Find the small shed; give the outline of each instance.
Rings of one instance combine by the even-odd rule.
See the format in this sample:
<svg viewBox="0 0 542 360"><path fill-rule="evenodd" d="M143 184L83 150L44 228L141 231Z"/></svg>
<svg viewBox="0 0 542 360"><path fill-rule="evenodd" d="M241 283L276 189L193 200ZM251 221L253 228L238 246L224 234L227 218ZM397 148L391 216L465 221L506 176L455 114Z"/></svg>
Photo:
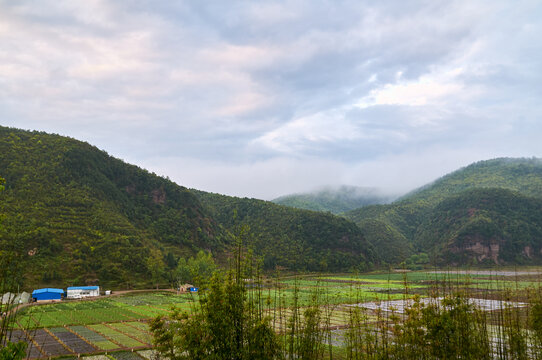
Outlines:
<svg viewBox="0 0 542 360"><path fill-rule="evenodd" d="M64 293L64 289L50 288L45 288L41 289L37 289L32 292L32 299L33 297L36 301L55 300L61 300L62 297Z"/></svg>
<svg viewBox="0 0 542 360"><path fill-rule="evenodd" d="M81 298L90 297L100 296L100 290L99 286L77 286L75 287L68 287L67 290L67 298L72 299L77 299Z"/></svg>
<svg viewBox="0 0 542 360"><path fill-rule="evenodd" d="M182 293L186 292L190 291L188 290L194 286L190 284L185 284L180 286L179 285L178 291L182 292Z"/></svg>

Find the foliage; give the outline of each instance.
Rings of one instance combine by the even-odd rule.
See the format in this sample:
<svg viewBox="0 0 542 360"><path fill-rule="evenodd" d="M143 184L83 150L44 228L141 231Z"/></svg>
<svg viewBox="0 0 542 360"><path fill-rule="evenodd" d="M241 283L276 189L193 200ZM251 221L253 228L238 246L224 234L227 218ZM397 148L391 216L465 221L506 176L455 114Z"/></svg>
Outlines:
<svg viewBox="0 0 542 360"><path fill-rule="evenodd" d="M263 257L263 262L264 269L274 269L280 267L300 271L332 271L357 269L366 270L379 261L372 246L365 238L357 226L351 222L331 214L291 208L256 199L238 198L196 191L201 202L207 207L214 218L227 229L234 233L241 225L249 225L252 234L251 241L247 246L253 249L256 255Z"/></svg>
<svg viewBox="0 0 542 360"><path fill-rule="evenodd" d="M199 302L190 315L186 312L181 312L175 309L168 322L161 317L155 318L151 323L150 328L153 335L153 343L155 347L162 355L171 360L180 359L275 359L279 356L278 338L270 326L269 319L263 315L260 298L254 298L247 296L247 289L244 279L251 275L252 269L242 265L240 251L236 255L236 262L225 276L216 271L209 282L207 290L200 290Z"/></svg>
<svg viewBox="0 0 542 360"><path fill-rule="evenodd" d="M429 263L429 257L427 253L421 252L423 253L415 254L411 255L410 257L405 260L404 264L408 269L413 270L420 270Z"/></svg>
<svg viewBox="0 0 542 360"><path fill-rule="evenodd" d="M400 322L396 321L393 327L394 337L394 342L391 349L392 353L401 354L401 358L412 359L491 359L491 350L484 314L468 303L468 299L459 293L449 295L439 301L435 301L426 305L420 302L420 298L416 297L412 305L406 308L406 318Z"/></svg>
<svg viewBox="0 0 542 360"><path fill-rule="evenodd" d="M411 245L405 236L394 227L382 221L374 219L365 219L360 221L359 225L362 230L367 241L371 243L379 254L382 261L389 264L397 264L404 260L413 251Z"/></svg>
<svg viewBox="0 0 542 360"><path fill-rule="evenodd" d="M4 347L0 348L0 360L15 360L24 359L26 354L25 352L27 345L26 343L22 341L18 343L8 342Z"/></svg>
<svg viewBox="0 0 542 360"><path fill-rule="evenodd" d="M180 286L186 283L194 284L198 286L203 286L207 280L209 280L213 274L218 269L210 253L200 250L195 257L191 257L187 260L183 258L179 259L177 267L175 271L176 285Z"/></svg>

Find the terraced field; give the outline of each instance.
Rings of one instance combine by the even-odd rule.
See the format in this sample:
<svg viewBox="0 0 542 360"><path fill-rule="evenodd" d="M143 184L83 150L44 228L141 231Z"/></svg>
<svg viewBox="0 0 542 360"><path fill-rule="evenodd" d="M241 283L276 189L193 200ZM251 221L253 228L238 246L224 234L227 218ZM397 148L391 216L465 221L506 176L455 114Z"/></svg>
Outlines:
<svg viewBox="0 0 542 360"><path fill-rule="evenodd" d="M137 326L132 325L135 323L113 323L107 325L117 331L130 336L135 339L144 344L148 346L152 343L152 339L150 334L146 330L148 329L143 329ZM137 322L134 324L142 324ZM146 327L146 323L144 326Z"/></svg>

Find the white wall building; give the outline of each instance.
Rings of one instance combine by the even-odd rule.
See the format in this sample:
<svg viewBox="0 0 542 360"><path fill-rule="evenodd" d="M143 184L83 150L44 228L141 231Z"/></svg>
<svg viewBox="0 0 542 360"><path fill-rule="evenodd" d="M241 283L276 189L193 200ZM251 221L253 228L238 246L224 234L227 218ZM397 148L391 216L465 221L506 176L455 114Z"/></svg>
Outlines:
<svg viewBox="0 0 542 360"><path fill-rule="evenodd" d="M78 299L87 297L91 297L100 296L100 290L99 286L81 286L77 287L68 287L66 297L70 299Z"/></svg>

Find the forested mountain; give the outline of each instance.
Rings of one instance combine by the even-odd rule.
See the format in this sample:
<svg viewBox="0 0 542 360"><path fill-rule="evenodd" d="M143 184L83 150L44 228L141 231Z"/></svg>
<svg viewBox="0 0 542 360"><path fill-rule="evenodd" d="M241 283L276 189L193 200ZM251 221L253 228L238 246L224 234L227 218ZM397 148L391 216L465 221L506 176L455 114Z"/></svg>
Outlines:
<svg viewBox="0 0 542 360"><path fill-rule="evenodd" d="M248 225L253 233L251 246L259 253L263 255L265 268L269 269L280 266L295 270L330 271L353 269L366 269L376 262L378 258L372 246L363 236L360 230L354 223L328 213L317 212L292 208L261 200L231 197L222 195L195 191L202 203L208 208L214 219L230 231L235 232L243 225Z"/></svg>
<svg viewBox="0 0 542 360"><path fill-rule="evenodd" d="M262 201L232 198L192 191L113 157L89 144L61 136L0 127L0 177L6 178L5 191L0 193L0 253L8 248L22 253L27 286L67 286L77 284L97 284L111 286L147 286L153 282L165 281L176 265L177 259L190 256L203 249L220 258L228 254L237 224L249 224L254 235L253 248L256 254L264 257L267 269L279 265L294 270L347 270L353 267L362 268L375 259L370 246L353 223L331 215L298 210Z"/></svg>
<svg viewBox="0 0 542 360"><path fill-rule="evenodd" d="M248 225L251 231L244 244L262 258L264 269L284 268L297 271L343 271L353 269L366 269L382 261L395 264L415 255L416 259L424 259L427 252L432 261L443 264L481 262L514 263L540 262L542 247L542 162L537 159L499 159L476 163L446 176L388 205L371 205L345 213L348 220L328 213L297 209L260 200L232 197L188 189L115 158L91 145L67 137L0 127L0 177L5 178L5 190L0 193L0 257L8 251L17 252L25 269L24 275L29 286L87 284L130 287L147 286L152 282L167 281L168 274L173 272L179 258L186 258L203 249L222 260L229 254L241 226Z"/></svg>
<svg viewBox="0 0 542 360"><path fill-rule="evenodd" d="M369 205L376 204L382 204L391 202L395 197L383 194L379 189L348 186L341 186L339 187L328 187L312 192L282 196L271 201L278 204L297 208L318 211L328 211L332 213L337 214Z"/></svg>
<svg viewBox="0 0 542 360"><path fill-rule="evenodd" d="M471 227L473 218L469 224L471 245L459 246L452 257L448 251L452 247L456 238L444 232L434 221L434 217L440 203L447 206L447 211L451 213L464 211L459 202L450 202L452 198L465 192L474 199L485 202L505 203L503 199L510 199L509 192L499 192L494 189L502 189L513 191L516 196L514 202L518 204L525 203L525 207L529 207L528 202L534 198L542 198L542 161L538 159L496 159L475 163L445 176L430 184L412 192L391 204L370 206L348 212L344 216L358 224L370 242L376 243L374 238L382 235L374 232L373 228L367 226L367 220L378 221L391 228L394 234L398 233L408 240L413 252L430 252L434 261L441 263L449 261L460 263L476 261L507 263L514 263L520 261L538 261L537 256L532 256L517 247L509 247L508 242L513 241L514 232L510 232L509 224L501 221L503 217L518 219L526 214L518 211L522 206L516 206L504 215L493 212L487 213L487 220L495 226L493 234L508 234L500 237L499 243L506 251L490 257L479 256L467 248L478 245L476 239L486 238L488 234L482 232L481 228ZM539 248L542 243L542 238L538 238L529 224L529 240L534 248ZM459 229L455 227L464 225L460 218L451 217L448 221L447 229ZM526 237L526 232L519 232L517 236ZM391 242L398 236L393 236ZM477 208L474 203L472 208ZM479 235L475 230L480 230ZM447 252L446 257L442 252Z"/></svg>
<svg viewBox="0 0 542 360"><path fill-rule="evenodd" d="M30 132L0 127L0 172L6 180L6 190L1 194L0 213L2 220L2 240L20 244L24 250L29 284L77 284L97 282L128 285L146 282L153 266L162 265L164 259L189 255L202 248L219 251L225 247L226 234L206 212L192 192L170 181L116 159L88 144L65 137L37 132Z"/></svg>
<svg viewBox="0 0 542 360"><path fill-rule="evenodd" d="M536 158L500 158L473 163L466 167L460 169L440 178L434 182L418 189L404 196L399 200L422 201L433 205L448 196L454 194L473 188L502 188L517 191L527 196L542 197L542 159Z"/></svg>
<svg viewBox="0 0 542 360"><path fill-rule="evenodd" d="M499 262L510 263L526 263L530 260L540 260L542 256L542 199L530 197L505 189L488 188L486 189L471 189L449 197L438 204L424 220L418 229L415 240L418 246L427 250L442 262L449 264L467 263L473 261L495 263Z"/></svg>

